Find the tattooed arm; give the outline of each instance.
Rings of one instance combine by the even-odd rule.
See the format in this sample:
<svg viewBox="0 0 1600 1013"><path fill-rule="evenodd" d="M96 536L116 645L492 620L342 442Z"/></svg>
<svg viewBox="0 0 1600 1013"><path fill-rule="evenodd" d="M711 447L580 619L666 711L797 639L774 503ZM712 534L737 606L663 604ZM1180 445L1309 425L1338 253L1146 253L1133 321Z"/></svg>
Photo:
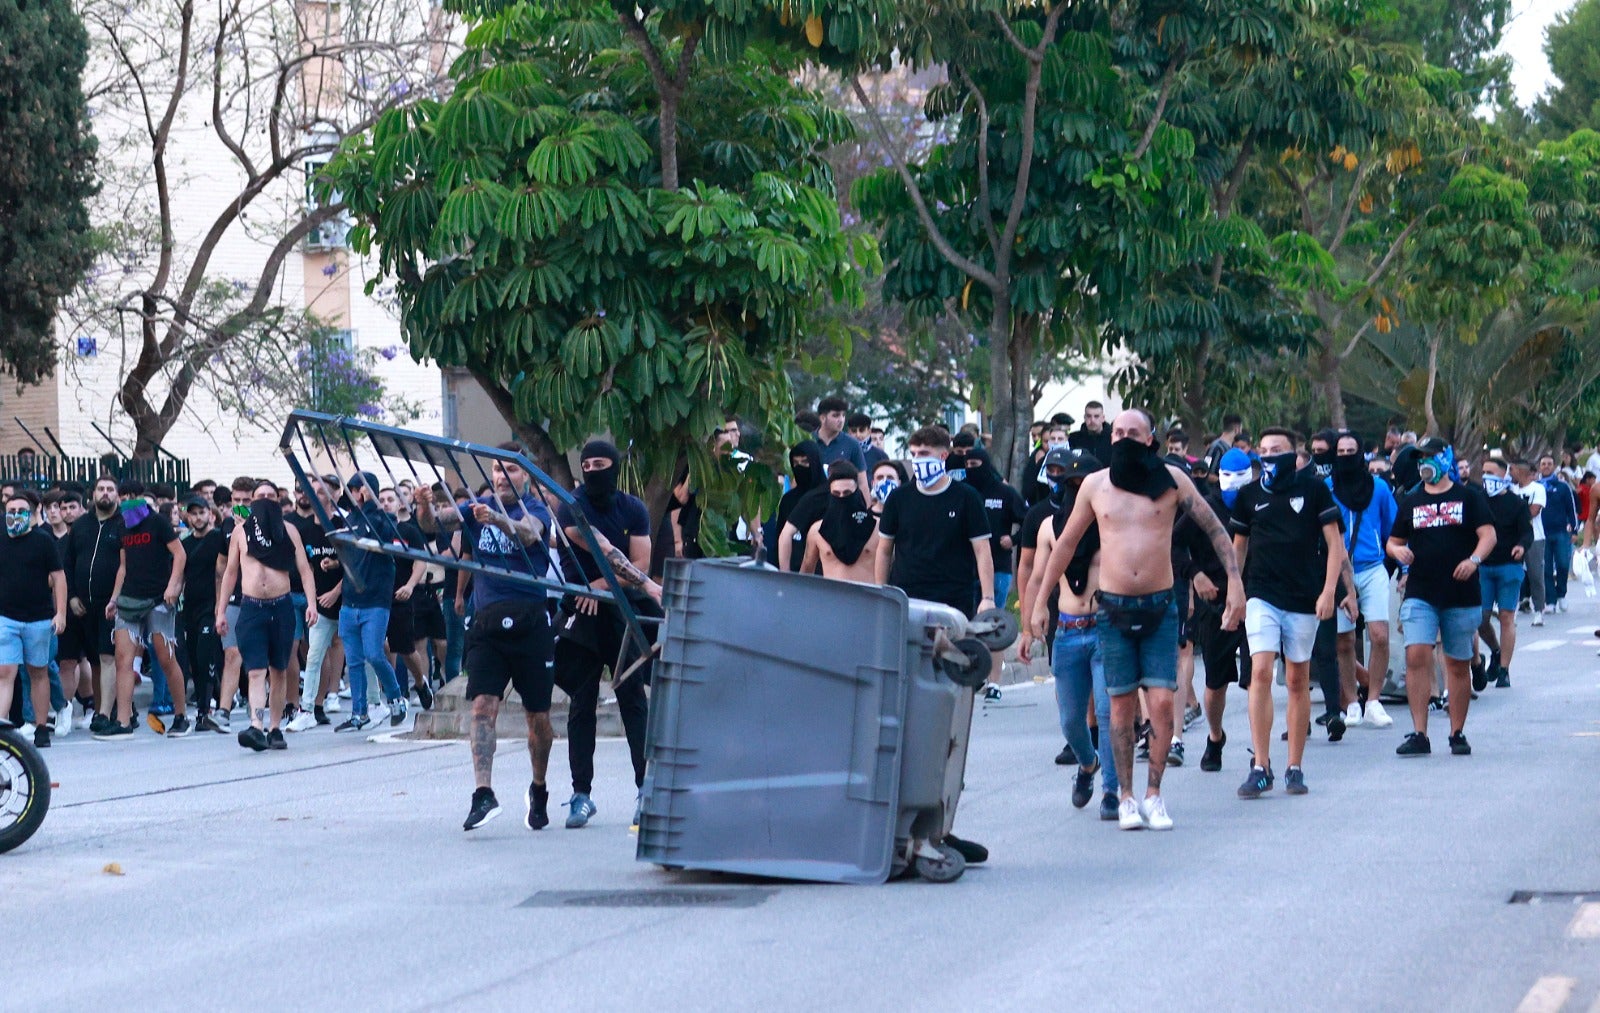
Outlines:
<svg viewBox="0 0 1600 1013"><path fill-rule="evenodd" d="M1235 630L1243 617L1245 601L1238 557L1234 550L1234 543L1219 518L1200 494L1187 474L1169 465L1169 471L1177 482L1179 503L1207 538L1222 564L1227 576L1227 599L1222 622L1223 629Z"/></svg>
<svg viewBox="0 0 1600 1013"><path fill-rule="evenodd" d="M631 560L626 552L614 545L599 531L591 531L603 557L611 566L619 582L626 587L641 589L659 603L662 589L648 574ZM576 526L566 526L563 531L573 546L581 548L586 546L584 535Z"/></svg>
<svg viewBox="0 0 1600 1013"><path fill-rule="evenodd" d="M432 489L423 484L416 491L414 500L416 507L416 519L420 528L427 534L436 534L441 528L447 531L453 531L459 528L462 522L460 511L454 504L441 504L436 507L433 503Z"/></svg>

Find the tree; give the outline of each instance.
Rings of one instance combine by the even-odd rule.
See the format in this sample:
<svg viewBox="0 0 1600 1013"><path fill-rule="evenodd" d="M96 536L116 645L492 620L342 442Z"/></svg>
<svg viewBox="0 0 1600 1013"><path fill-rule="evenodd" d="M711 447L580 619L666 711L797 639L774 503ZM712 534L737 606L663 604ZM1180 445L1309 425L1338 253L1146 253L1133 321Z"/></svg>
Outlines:
<svg viewBox="0 0 1600 1013"><path fill-rule="evenodd" d="M1557 15L1555 22L1547 29L1544 50L1554 77L1559 82L1535 102L1533 112L1545 136L1555 138L1585 128L1600 130L1600 0L1578 0L1571 8Z"/></svg>
<svg viewBox="0 0 1600 1013"><path fill-rule="evenodd" d="M209 389L224 405L293 381L288 374L253 380L273 363L287 364L318 322L282 302L280 290L286 258L317 229L340 221L345 209L339 201L307 202L307 168L327 159L345 136L365 130L385 110L404 106L444 88L440 58L449 51L441 15L428 0L358 0L340 5L228 0L212 10L189 0L158 0L129 7L115 0L85 0L83 17L100 58L88 89L107 135L101 139L116 170L96 214L103 257L68 309L77 327L123 336L125 366L116 401L135 426L134 456L149 456L186 409L196 388ZM199 241L186 242L180 220L194 220L183 205L190 146L208 143L226 150L239 186L219 207L207 208ZM259 266L248 278L224 275L230 245L244 241L259 244ZM278 421L263 414L259 424L273 426Z"/></svg>
<svg viewBox="0 0 1600 1013"><path fill-rule="evenodd" d="M825 153L850 133L849 120L792 79L796 61L781 48L743 37L736 24L697 6L655 11L641 22L603 2L572 2L468 5L479 18L452 73L459 83L450 98L387 113L328 168L330 185L343 193L358 222L351 241L360 251L377 250L382 271L396 283L413 356L470 369L530 448L549 463L596 432L611 433L657 500L686 458L709 516L755 515L776 499L770 470L758 463L736 472L711 453L710 438L729 413L764 429L768 446L786 446L793 403L784 368L831 303L860 304L863 266L873 266L873 243L843 232ZM676 106L673 142L663 147L660 67L679 67L668 90Z"/></svg>
<svg viewBox="0 0 1600 1013"><path fill-rule="evenodd" d="M0 153L0 302L0 369L22 384L36 384L53 373L57 359L55 320L59 302L74 289L92 262L94 253L86 203L97 191L92 177L96 146L89 129L86 101L81 84L89 44L82 23L67 0L0 0Z"/></svg>

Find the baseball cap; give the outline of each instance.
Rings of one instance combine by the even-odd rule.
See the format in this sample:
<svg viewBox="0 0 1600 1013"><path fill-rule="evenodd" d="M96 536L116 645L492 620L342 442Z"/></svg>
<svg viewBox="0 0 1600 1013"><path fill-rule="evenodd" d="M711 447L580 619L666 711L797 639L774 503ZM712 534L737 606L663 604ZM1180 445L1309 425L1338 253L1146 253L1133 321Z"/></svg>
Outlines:
<svg viewBox="0 0 1600 1013"><path fill-rule="evenodd" d="M380 486L375 474L369 471L361 471L353 474L346 484L347 489L355 489L364 486L376 494Z"/></svg>
<svg viewBox="0 0 1600 1013"><path fill-rule="evenodd" d="M183 500L183 507L185 511L197 508L204 509L211 509L213 504L204 497L197 495L190 495Z"/></svg>
<svg viewBox="0 0 1600 1013"><path fill-rule="evenodd" d="M1084 478L1102 469L1104 465L1094 456L1081 450L1068 450L1071 459L1067 465L1066 479Z"/></svg>

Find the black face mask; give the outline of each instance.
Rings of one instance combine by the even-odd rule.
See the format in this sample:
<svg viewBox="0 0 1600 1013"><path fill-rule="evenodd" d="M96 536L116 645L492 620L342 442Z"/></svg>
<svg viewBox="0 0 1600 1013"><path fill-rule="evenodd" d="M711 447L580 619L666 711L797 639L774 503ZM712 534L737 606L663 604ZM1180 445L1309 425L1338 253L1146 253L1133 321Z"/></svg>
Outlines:
<svg viewBox="0 0 1600 1013"><path fill-rule="evenodd" d="M1176 488L1176 483L1167 470L1167 464L1154 447L1129 436L1112 443L1109 467L1110 481L1116 488L1155 500L1169 490Z"/></svg>
<svg viewBox="0 0 1600 1013"><path fill-rule="evenodd" d="M1312 453L1312 467L1318 478L1325 479L1332 475L1335 464L1335 454L1331 451Z"/></svg>
<svg viewBox="0 0 1600 1013"><path fill-rule="evenodd" d="M1358 511L1364 510L1370 504L1374 489L1374 480L1368 470L1367 463L1360 453L1337 456L1333 462L1333 491L1336 498L1347 508Z"/></svg>
<svg viewBox="0 0 1600 1013"><path fill-rule="evenodd" d="M828 506L817 532L826 541L838 559L846 565L852 565L857 561L876 528L876 519L867 509L866 501L858 489L843 497L830 494Z"/></svg>
<svg viewBox="0 0 1600 1013"><path fill-rule="evenodd" d="M583 473L585 493L591 504L601 511L607 510L611 504L617 489L617 466L613 464L609 467L596 471L587 471Z"/></svg>
<svg viewBox="0 0 1600 1013"><path fill-rule="evenodd" d="M1262 457L1262 485L1268 492L1286 488L1291 484L1296 470L1297 456L1294 451Z"/></svg>

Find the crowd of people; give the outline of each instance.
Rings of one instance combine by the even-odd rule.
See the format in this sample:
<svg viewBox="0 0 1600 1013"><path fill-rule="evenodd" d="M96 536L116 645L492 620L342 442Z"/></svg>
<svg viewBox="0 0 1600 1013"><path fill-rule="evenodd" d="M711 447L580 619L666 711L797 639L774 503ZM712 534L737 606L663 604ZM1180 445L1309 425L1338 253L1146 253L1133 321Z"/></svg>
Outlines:
<svg viewBox="0 0 1600 1013"><path fill-rule="evenodd" d="M1519 610L1536 626L1565 607L1575 547L1594 543L1600 454L1546 454L1531 462L1490 453L1473 469L1442 439L1392 431L1372 442L1349 430L1246 432L1236 416L1195 455L1185 434L1133 408L1108 419L1102 404L1088 403L1081 427L1063 415L1034 425L1032 464L1020 490L1005 481L977 428L919 427L892 458L871 418L832 396L796 418L809 437L789 449L787 489L773 518L740 522L731 539L781 569L894 587L969 615L1015 605L1023 621L1021 657L1049 656L1074 807L1087 807L1100 780L1100 816L1127 829L1172 827L1161 789L1165 768L1185 763L1184 730L1207 723L1201 770L1221 771L1228 687L1246 689L1251 739L1243 799L1273 790L1274 678L1287 688L1283 790L1304 795L1313 680L1326 710L1316 720L1336 742L1353 726L1390 727L1383 701L1393 633L1401 635L1410 730L1396 750L1402 757L1430 754L1429 711L1445 713L1451 754L1471 754L1465 731L1470 701L1490 686L1509 687ZM613 576L637 612L659 618L663 559L698 554L696 499L685 475L656 526L641 500L617 488L622 453L601 439L583 447L571 502L542 491L514 461L496 458L491 479L476 490L380 479L370 471L314 476L299 490L251 476L182 491L103 476L88 488L15 480L0 487L6 518L0 569L0 710L44 748L79 729L104 742L218 732L255 752L287 749L286 733L357 732L432 706L436 689L465 671L474 786L464 830L476 829L501 812L491 780L499 709L513 686L524 710L533 778L524 795L526 826L548 826L553 687L568 694L569 828L583 827L598 812L593 796L596 713L607 668L626 667L613 689L633 761L636 823L643 775L649 657L607 596ZM737 456L739 425L732 419L713 436L721 452ZM410 551L410 556L331 542L337 532ZM560 581L595 592L555 596L525 577ZM153 684L142 723L134 703L141 679ZM1135 797L1134 761L1148 763L1144 795ZM971 860L982 860L982 846L949 838ZM490 572L450 567L449 560L476 560ZM1002 697L997 677L982 688L989 701ZM1195 694L1196 654L1205 679Z"/></svg>

